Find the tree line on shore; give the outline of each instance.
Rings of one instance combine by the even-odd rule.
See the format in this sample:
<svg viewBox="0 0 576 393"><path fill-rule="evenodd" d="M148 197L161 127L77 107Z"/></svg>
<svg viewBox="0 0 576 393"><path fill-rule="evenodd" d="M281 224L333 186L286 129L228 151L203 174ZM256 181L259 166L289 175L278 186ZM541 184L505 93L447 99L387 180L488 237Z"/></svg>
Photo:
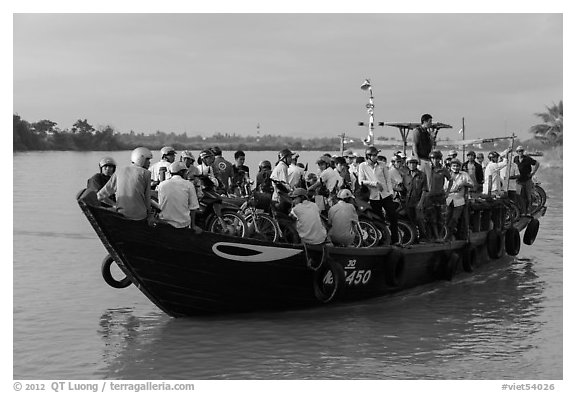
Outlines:
<svg viewBox="0 0 576 393"><path fill-rule="evenodd" d="M136 133L132 130L128 133L119 133L110 125L95 128L85 119L78 119L70 129L61 130L55 122L46 119L30 123L14 113L13 118L13 151L50 150L98 151L130 150L140 146L145 146L153 150L158 150L163 146L169 145L179 150L200 150L204 148L217 145L224 150L266 151L287 148L297 151L307 150L316 151L340 151L341 141L340 136L310 138L306 139L281 135L244 136L226 133L217 133L209 137L198 136L189 136L185 133L178 134L158 131L153 134ZM530 131L534 137L521 143L529 149L544 150L563 144L563 104L561 99L559 103L547 108L545 112L534 114L543 121L531 127ZM346 148L359 149L364 146L360 140L346 143ZM486 150L505 148L505 142L499 145L483 146ZM402 142L398 141L398 147Z"/></svg>

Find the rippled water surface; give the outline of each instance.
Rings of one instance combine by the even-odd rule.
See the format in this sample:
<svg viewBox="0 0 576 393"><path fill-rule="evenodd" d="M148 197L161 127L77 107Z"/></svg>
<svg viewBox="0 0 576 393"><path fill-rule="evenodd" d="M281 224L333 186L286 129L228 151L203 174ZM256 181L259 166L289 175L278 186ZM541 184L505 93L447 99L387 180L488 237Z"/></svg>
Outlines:
<svg viewBox="0 0 576 393"><path fill-rule="evenodd" d="M102 154L113 155L121 164L128 161L129 153L32 152L14 154L14 183L13 200L14 222L14 336L14 379L415 379L562 379L562 245L562 170L555 168L542 168L538 176L549 195L548 212L541 222L539 236L533 246L523 246L517 258L504 259L453 280L422 287L391 297L309 310L189 319L173 319L163 314L133 286L120 290L108 287L100 277L100 263L106 252L75 202L75 193L85 186L85 180L97 171L97 163ZM261 159L273 159L273 152L249 152L247 163L253 171ZM312 167L318 153L305 153L302 160ZM43 163L30 171L25 163Z"/></svg>

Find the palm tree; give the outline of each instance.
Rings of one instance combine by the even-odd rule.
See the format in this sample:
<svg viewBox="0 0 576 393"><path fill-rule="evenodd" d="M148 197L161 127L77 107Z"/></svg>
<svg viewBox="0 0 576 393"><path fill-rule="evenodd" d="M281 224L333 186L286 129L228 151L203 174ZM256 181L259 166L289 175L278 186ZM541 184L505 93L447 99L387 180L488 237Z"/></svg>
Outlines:
<svg viewBox="0 0 576 393"><path fill-rule="evenodd" d="M542 119L543 123L535 125L530 128L530 132L535 133L535 138L552 144L562 144L563 140L563 103L561 99L558 104L553 104L552 107L546 107L547 112L539 113L534 114Z"/></svg>

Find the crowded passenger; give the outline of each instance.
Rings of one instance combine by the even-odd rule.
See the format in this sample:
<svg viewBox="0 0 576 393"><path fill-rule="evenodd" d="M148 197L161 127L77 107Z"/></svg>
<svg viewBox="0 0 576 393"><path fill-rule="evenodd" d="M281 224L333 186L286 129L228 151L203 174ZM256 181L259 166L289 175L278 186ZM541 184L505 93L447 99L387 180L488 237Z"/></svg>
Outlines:
<svg viewBox="0 0 576 393"><path fill-rule="evenodd" d="M284 193L289 192L293 189L288 183L288 166L292 163L292 159L293 153L288 149L282 149L278 154L278 162L272 171L270 178L273 180L273 185L274 191L272 196L272 200L276 202L280 202L280 195Z"/></svg>
<svg viewBox="0 0 576 393"><path fill-rule="evenodd" d="M230 189L230 181L233 175L232 163L231 163L222 157L222 150L217 146L210 149L214 155L214 160L212 164L213 169L215 177L218 178L220 191L224 193L228 193Z"/></svg>
<svg viewBox="0 0 576 393"><path fill-rule="evenodd" d="M500 154L495 151L491 151L488 155L489 162L485 168L484 177L483 194L493 194L500 195L502 191L500 172L500 170L506 166L508 162L507 157L506 157L510 149L506 149L502 154L503 159L499 162Z"/></svg>
<svg viewBox="0 0 576 393"><path fill-rule="evenodd" d="M151 174L152 183L151 185L154 190L158 184L163 181L169 178L168 168L175 160L176 151L173 147L169 146L164 146L160 151L161 157L160 161L153 164L149 167Z"/></svg>
<svg viewBox="0 0 576 393"><path fill-rule="evenodd" d="M199 164L197 167L199 172L199 176L203 176L203 181L202 188L203 190L215 192L219 185L218 180L215 175L213 167L214 160L215 158L213 153L209 148L200 152L199 157Z"/></svg>
<svg viewBox="0 0 576 393"><path fill-rule="evenodd" d="M484 181L484 172L482 166L476 160L476 153L473 151L468 151L467 156L468 161L466 161L462 166L462 171L467 172L472 180L474 186L471 191L474 192L482 192L482 189Z"/></svg>
<svg viewBox="0 0 576 393"><path fill-rule="evenodd" d="M432 116L429 114L425 114L421 116L421 125L413 129L413 155L420 160L419 169L424 172L428 180L430 179L431 169L431 164L429 160L429 155L433 148L435 135L433 134L432 127Z"/></svg>
<svg viewBox="0 0 576 393"><path fill-rule="evenodd" d="M516 180L516 192L519 201L522 214L528 214L532 201L532 195L534 191L534 185L532 178L539 168L540 164L533 158L525 154L524 148L519 145L516 149L517 156L514 157L513 162L516 165L518 174L514 177Z"/></svg>
<svg viewBox="0 0 576 393"><path fill-rule="evenodd" d="M358 178L359 184L367 186L370 192L369 202L374 212L384 219L382 209L384 209L389 222L390 222L391 240L393 244L398 244L398 222L396 206L393 200L393 191L387 168L380 165L377 161L378 149L372 146L367 148L365 153L366 161L360 164L358 168Z"/></svg>
<svg viewBox="0 0 576 393"><path fill-rule="evenodd" d="M288 167L288 183L292 188L300 187L304 187L305 183L305 172L304 168L299 165L298 161L299 155L295 153L292 158L292 163Z"/></svg>
<svg viewBox="0 0 576 393"><path fill-rule="evenodd" d="M256 190L260 192L271 194L274 192L272 182L270 178L272 171L271 162L267 160L264 160L259 163L259 170L256 177Z"/></svg>
<svg viewBox="0 0 576 393"><path fill-rule="evenodd" d="M462 172L461 169L462 164L457 158L451 159L451 167L450 165L451 174L450 179L445 182L447 213L447 232L448 240L458 239L459 240L464 239L465 235L458 230L460 220L466 204L466 190L474 186L470 177L467 172Z"/></svg>
<svg viewBox="0 0 576 393"><path fill-rule="evenodd" d="M479 163L482 167L483 171L485 170L486 166L488 163L484 158L484 154L481 152L479 152L476 157L477 163Z"/></svg>
<svg viewBox="0 0 576 393"><path fill-rule="evenodd" d="M424 203L429 190L428 185L428 181L425 173L418 169L419 161L417 157L410 157L407 161L409 172L403 179L403 184L406 190L405 204L406 212L410 221L418 227L421 239L428 238L424 217Z"/></svg>
<svg viewBox="0 0 576 393"><path fill-rule="evenodd" d="M301 240L305 244L315 245L325 243L327 239L327 233L320 216L320 211L317 205L308 199L308 191L302 188L296 188L289 194L292 199L293 207L288 215L296 219L296 229Z"/></svg>
<svg viewBox="0 0 576 393"><path fill-rule="evenodd" d="M116 199L116 210L130 220L147 220L148 224L153 224L154 220L154 216L151 207L151 172L148 170L152 156L150 150L144 147L138 147L132 151L131 156L132 165L117 169L112 175L110 179L105 185L97 194L98 201L102 201L115 193Z"/></svg>
<svg viewBox="0 0 576 393"><path fill-rule="evenodd" d="M446 209L446 194L444 190L445 183L451 179L451 171L442 165L442 154L440 150L433 150L430 154L432 165L430 187L425 204L425 213L432 236L435 241L439 241L443 240L441 230L445 223L443 214Z"/></svg>
<svg viewBox="0 0 576 393"><path fill-rule="evenodd" d="M94 174L87 182L87 191L93 191L97 193L110 179L116 169L116 163L114 159L110 157L103 157L99 162L99 173ZM107 201L108 204L114 204L115 199L115 195L110 195L110 201Z"/></svg>
<svg viewBox="0 0 576 393"><path fill-rule="evenodd" d="M202 233L202 229L196 225L195 217L196 211L200 208L194 184L183 178L189 170L183 162L174 162L169 167L169 171L171 176L168 180L161 182L158 186L158 194L160 210L159 219L178 229L192 228L196 234Z"/></svg>
<svg viewBox="0 0 576 393"><path fill-rule="evenodd" d="M318 181L307 188L309 189L307 190L314 191L319 188L323 185L328 189L328 193L334 193L338 191L341 187L343 183L343 179L338 173L338 172L331 167L332 160L328 157L324 155L319 158L316 162L319 168Z"/></svg>
<svg viewBox="0 0 576 393"><path fill-rule="evenodd" d="M195 157L191 151L186 150L181 153L181 160L185 165L187 169L186 173L183 178L191 181L201 174L200 173L199 168L194 165L195 161Z"/></svg>
<svg viewBox="0 0 576 393"><path fill-rule="evenodd" d="M338 202L329 209L328 214L328 222L330 229L328 233L331 240L335 245L347 247L352 245L356 235L357 235L357 226L359 221L356 209L352 202L355 197L349 189L342 189L337 193Z"/></svg>
<svg viewBox="0 0 576 393"><path fill-rule="evenodd" d="M343 157L337 157L335 160L335 164L336 168L335 169L342 179L343 183L341 188L345 188L351 190L353 193L355 190L356 177L350 172L346 159Z"/></svg>
<svg viewBox="0 0 576 393"><path fill-rule="evenodd" d="M249 167L245 165L246 154L241 150L239 150L234 153L235 162L232 167L232 172L233 174L231 180L230 194L240 197L246 196L247 194L248 187L250 187L250 182Z"/></svg>

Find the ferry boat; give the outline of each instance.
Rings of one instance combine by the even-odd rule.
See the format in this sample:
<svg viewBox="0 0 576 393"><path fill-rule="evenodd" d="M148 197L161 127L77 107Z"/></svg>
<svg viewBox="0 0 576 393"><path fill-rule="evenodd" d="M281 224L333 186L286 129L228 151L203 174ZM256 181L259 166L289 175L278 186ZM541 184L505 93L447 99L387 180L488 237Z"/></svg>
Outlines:
<svg viewBox="0 0 576 393"><path fill-rule="evenodd" d="M525 245L533 244L538 234L539 220L546 212L546 195L541 188L528 215L519 215L516 206L506 198L487 195L468 200L464 236L459 240L413 244L409 246L384 245L367 248L337 247L329 245L313 246L275 242L203 231L199 234L165 225L149 226L144 222L127 219L113 209L99 204L94 191L77 193L77 202L108 252L102 264L103 277L112 287L121 288L133 284L152 302L167 314L175 317L285 309L320 306L336 302L355 301L386 295L440 280L451 280L458 274L473 274L477 267L507 255L517 255L521 246L521 231ZM367 79L360 88L370 91L370 100L367 106L370 117L368 137L364 141L366 145L374 145L374 109L371 83ZM419 123L380 123L399 128L406 151L408 133ZM113 279L110 268L115 262L126 276L121 280ZM436 122L433 126L434 136L440 129L452 126Z"/></svg>

